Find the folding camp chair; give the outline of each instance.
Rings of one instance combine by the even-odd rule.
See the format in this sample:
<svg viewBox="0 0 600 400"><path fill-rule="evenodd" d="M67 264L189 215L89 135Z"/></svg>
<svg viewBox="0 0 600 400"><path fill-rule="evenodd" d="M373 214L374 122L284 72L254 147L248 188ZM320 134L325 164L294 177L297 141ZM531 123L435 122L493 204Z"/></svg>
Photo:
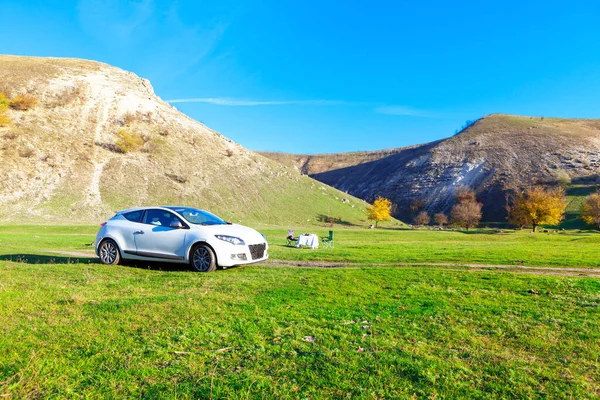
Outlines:
<svg viewBox="0 0 600 400"><path fill-rule="evenodd" d="M288 230L288 233L286 239L286 245L289 246L295 246L298 239L298 238L294 236L294 230Z"/></svg>
<svg viewBox="0 0 600 400"><path fill-rule="evenodd" d="M333 231L329 231L329 236L323 237L321 237L321 240L322 248L334 248L334 233Z"/></svg>

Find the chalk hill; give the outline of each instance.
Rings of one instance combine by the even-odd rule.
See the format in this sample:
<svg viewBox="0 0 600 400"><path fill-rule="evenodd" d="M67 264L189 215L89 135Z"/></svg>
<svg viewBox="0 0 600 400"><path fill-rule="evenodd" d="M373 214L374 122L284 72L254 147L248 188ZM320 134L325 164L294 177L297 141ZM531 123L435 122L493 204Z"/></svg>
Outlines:
<svg viewBox="0 0 600 400"><path fill-rule="evenodd" d="M150 82L131 73L102 63L73 59L0 56L0 92L12 99L26 93L37 100L37 106L27 110L10 109L8 113L13 123L0 127L0 221L42 222L55 221L64 223L97 222L112 215L115 210L141 205L184 204L204 208L237 222L276 224L286 226L309 225L328 215L349 223L364 221L364 202L340 192L241 146L181 113L155 95Z"/></svg>
<svg viewBox="0 0 600 400"><path fill-rule="evenodd" d="M415 200L424 199L424 208L432 213L440 211L448 212L453 203L454 192L459 185L466 185L475 189L479 200L484 203L484 219L491 221L505 221L506 196L516 189L538 183L553 183L568 176L576 183L596 183L600 167L600 120L529 117L496 114L484 117L454 136L446 139L421 145L382 151L315 155L295 155L279 153L261 153L313 177L320 181L368 201L379 195L390 198L398 205L397 216L408 219L411 215L410 206Z"/></svg>

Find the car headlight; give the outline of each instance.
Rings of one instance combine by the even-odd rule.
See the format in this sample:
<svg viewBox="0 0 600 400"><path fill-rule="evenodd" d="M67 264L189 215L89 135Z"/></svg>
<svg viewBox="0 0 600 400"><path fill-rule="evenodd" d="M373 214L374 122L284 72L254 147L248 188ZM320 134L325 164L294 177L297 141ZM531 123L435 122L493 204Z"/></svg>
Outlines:
<svg viewBox="0 0 600 400"><path fill-rule="evenodd" d="M243 240L237 237L230 236L224 235L215 235L216 238L230 243L234 245L244 245L245 243Z"/></svg>

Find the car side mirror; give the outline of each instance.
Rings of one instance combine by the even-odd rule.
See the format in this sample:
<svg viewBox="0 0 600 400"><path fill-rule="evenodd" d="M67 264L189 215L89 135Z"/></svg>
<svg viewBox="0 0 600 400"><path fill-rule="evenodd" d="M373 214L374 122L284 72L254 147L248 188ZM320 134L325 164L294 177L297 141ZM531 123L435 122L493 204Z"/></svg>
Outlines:
<svg viewBox="0 0 600 400"><path fill-rule="evenodd" d="M172 221L170 225L171 228L179 229L183 229L184 227L180 221L178 220L174 220L176 221Z"/></svg>

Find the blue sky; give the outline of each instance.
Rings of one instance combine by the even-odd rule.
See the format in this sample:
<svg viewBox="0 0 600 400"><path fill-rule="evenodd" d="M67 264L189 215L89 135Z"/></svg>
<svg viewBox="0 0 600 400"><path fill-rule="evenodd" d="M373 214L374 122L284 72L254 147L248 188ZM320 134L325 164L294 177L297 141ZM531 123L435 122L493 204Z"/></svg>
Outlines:
<svg viewBox="0 0 600 400"><path fill-rule="evenodd" d="M157 94L187 114L250 149L304 153L373 150L422 143L449 136L466 121L492 113L570 117L600 118L598 99L600 91L600 2L594 1L325 1L240 0L236 1L1 0L0 23L3 32L0 53L24 55L74 57L98 60L126 69L151 80Z"/></svg>

